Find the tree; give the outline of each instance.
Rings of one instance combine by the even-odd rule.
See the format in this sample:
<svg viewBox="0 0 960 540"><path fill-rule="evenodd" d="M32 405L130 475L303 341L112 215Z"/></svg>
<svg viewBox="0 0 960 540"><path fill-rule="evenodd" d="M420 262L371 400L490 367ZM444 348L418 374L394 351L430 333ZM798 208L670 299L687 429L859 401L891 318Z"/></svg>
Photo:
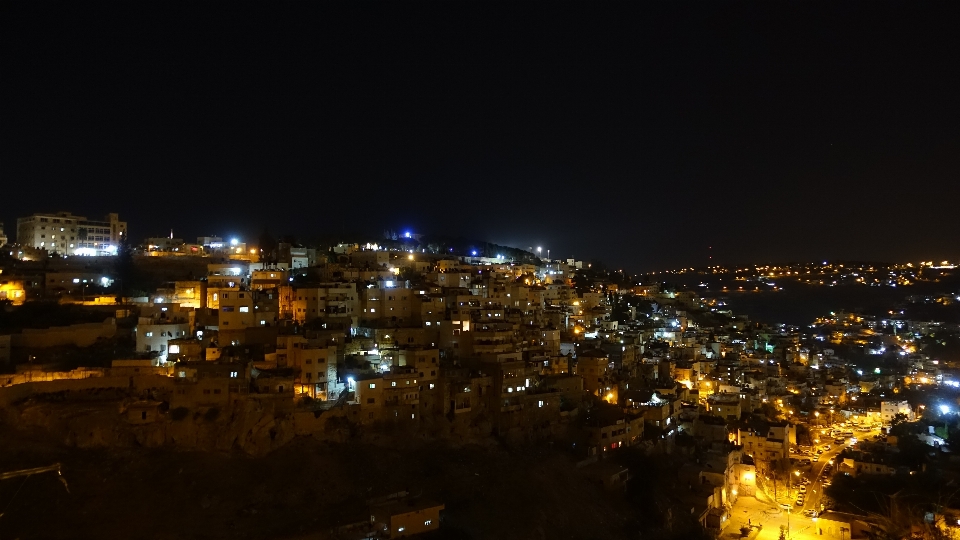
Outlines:
<svg viewBox="0 0 960 540"><path fill-rule="evenodd" d="M776 407L776 406L771 403L763 403L758 407L757 411L763 415L769 420L774 421L779 417L779 412Z"/></svg>
<svg viewBox="0 0 960 540"><path fill-rule="evenodd" d="M629 311L629 306L627 306L626 300L619 296L614 296L611 315L611 318L622 323L626 323L630 320Z"/></svg>
<svg viewBox="0 0 960 540"><path fill-rule="evenodd" d="M277 240L271 235L266 227L265 227L259 238L259 243L260 261L267 265L273 265L277 263L279 259L279 246Z"/></svg>
<svg viewBox="0 0 960 540"><path fill-rule="evenodd" d="M116 278L120 285L120 288L118 297L122 297L124 293L124 287L128 291L134 290L139 284L137 280L133 246L130 245L129 236L125 235L120 238L117 249L117 254L114 261L114 269L116 273Z"/></svg>
<svg viewBox="0 0 960 540"><path fill-rule="evenodd" d="M786 532L786 528L785 525L780 525L779 540L787 540Z"/></svg>

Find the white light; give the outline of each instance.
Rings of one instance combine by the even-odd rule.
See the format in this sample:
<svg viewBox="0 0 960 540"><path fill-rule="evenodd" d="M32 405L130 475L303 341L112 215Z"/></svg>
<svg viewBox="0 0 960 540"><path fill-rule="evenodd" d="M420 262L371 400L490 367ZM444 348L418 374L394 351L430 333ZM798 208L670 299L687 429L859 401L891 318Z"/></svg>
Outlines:
<svg viewBox="0 0 960 540"><path fill-rule="evenodd" d="M939 407L942 414L946 414L950 412L950 410L949 406L945 405L940 405Z"/></svg>
<svg viewBox="0 0 960 540"><path fill-rule="evenodd" d="M238 241L238 240L234 238L235 239L231 239L230 242L231 246L237 246L239 242Z"/></svg>

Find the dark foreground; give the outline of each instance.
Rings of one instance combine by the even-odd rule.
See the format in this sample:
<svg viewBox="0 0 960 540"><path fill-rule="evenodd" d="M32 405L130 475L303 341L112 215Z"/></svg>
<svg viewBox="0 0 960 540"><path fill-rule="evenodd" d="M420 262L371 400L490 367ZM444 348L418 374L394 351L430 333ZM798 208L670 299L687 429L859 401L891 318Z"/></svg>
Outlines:
<svg viewBox="0 0 960 540"><path fill-rule="evenodd" d="M155 449L79 449L66 447L44 432L22 432L0 424L0 472L61 462L70 494L52 473L0 481L0 538L90 538L171 539L342 538L334 531L338 525L364 519L367 499L403 490L428 496L447 505L441 530L427 538L581 539L638 538L637 510L622 493L608 493L574 466L570 457L548 446L507 449L501 445L453 447L440 443L420 443L402 448L388 442L332 444L300 439L265 457L253 458L243 456Z"/></svg>

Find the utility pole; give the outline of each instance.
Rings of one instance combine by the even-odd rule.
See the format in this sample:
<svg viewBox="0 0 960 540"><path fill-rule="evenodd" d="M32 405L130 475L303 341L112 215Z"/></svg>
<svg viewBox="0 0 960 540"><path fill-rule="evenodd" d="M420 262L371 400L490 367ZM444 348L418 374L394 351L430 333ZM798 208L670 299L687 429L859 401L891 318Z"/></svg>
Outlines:
<svg viewBox="0 0 960 540"><path fill-rule="evenodd" d="M791 511L788 507L787 512L787 536L788 540L789 540L791 536L790 527L790 519Z"/></svg>

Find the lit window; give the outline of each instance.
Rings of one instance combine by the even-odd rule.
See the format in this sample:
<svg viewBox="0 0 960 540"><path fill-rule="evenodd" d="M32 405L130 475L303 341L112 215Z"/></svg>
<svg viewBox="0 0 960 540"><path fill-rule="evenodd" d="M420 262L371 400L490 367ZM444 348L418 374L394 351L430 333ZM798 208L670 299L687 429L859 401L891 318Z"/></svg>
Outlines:
<svg viewBox="0 0 960 540"><path fill-rule="evenodd" d="M230 377L233 378L237 378L238 374L239 373L235 371L231 371L233 372L230 372Z"/></svg>
<svg viewBox="0 0 960 540"><path fill-rule="evenodd" d="M426 520L424 523L425 526L430 526L432 524L432 520Z"/></svg>
<svg viewBox="0 0 960 540"><path fill-rule="evenodd" d="M402 532L405 531L405 527L401 526L399 527L398 528L398 532Z"/></svg>
<svg viewBox="0 0 960 540"><path fill-rule="evenodd" d="M392 383L391 381L391 386L394 387L396 386L396 382L394 380Z"/></svg>
<svg viewBox="0 0 960 540"><path fill-rule="evenodd" d="M249 311L249 307L247 306L242 306L239 308L239 312L244 313L250 312Z"/></svg>
<svg viewBox="0 0 960 540"><path fill-rule="evenodd" d="M151 337L153 336L153 332L146 332L146 337Z"/></svg>
<svg viewBox="0 0 960 540"><path fill-rule="evenodd" d="M169 346L168 352L171 354L177 354L181 351L179 345L174 344Z"/></svg>
<svg viewBox="0 0 960 540"><path fill-rule="evenodd" d="M370 383L369 386L370 389L374 389L376 388L376 384L374 383Z"/></svg>

